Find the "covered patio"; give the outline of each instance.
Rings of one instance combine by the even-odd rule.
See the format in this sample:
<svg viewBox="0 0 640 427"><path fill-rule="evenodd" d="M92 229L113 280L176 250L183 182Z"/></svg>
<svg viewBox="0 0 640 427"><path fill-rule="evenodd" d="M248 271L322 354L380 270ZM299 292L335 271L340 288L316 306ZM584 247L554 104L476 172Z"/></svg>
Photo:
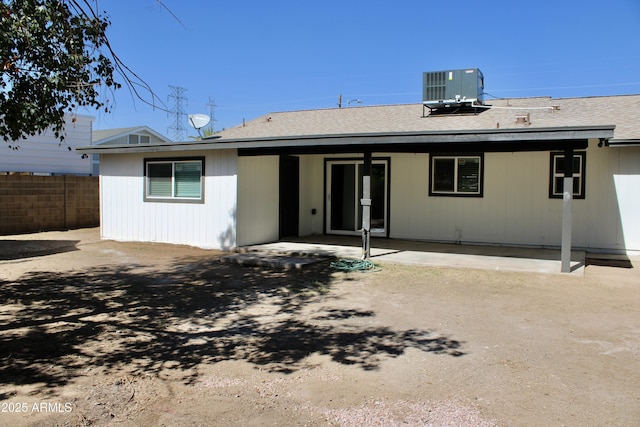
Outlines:
<svg viewBox="0 0 640 427"><path fill-rule="evenodd" d="M590 126L450 131L375 133L340 135L309 135L302 137L269 137L262 140L244 141L249 147L237 148L240 157L280 156L280 239L295 233L283 233L284 225L291 224L298 230L298 214L290 218L286 213L299 208L299 182L300 170L297 157L311 154L334 155L355 154L362 163L361 194L359 200L360 218L352 228L362 234L361 241L349 240L349 244L311 243L296 240L282 241L273 246L257 245L266 250L278 250L280 244L299 245L298 251L348 253L352 257L370 259L427 265L468 266L505 270L573 273L584 266L584 253L574 252L572 242L573 214L574 154L576 150L587 150L590 140L599 142L599 146L613 136L614 126ZM373 159L381 153L489 153L544 152L558 151L562 153L564 166L560 250L545 250L544 254L533 256L531 251L513 247L510 256L505 253L506 247L482 246L483 251L454 249L457 245L432 247L422 242L419 249L399 249L408 246L416 246L416 242L400 240L388 247L389 233L385 226L382 233L387 238L382 246L373 242L371 210L372 205L371 182ZM329 230L325 222L323 238L330 242L336 236L333 230ZM327 192L323 208L327 219L333 215L326 206L331 197ZM289 172L282 168L287 158L296 162ZM391 208L388 204L382 209L388 212ZM292 200L288 200L291 193L297 196ZM325 158L325 178L328 162Z"/></svg>
<svg viewBox="0 0 640 427"><path fill-rule="evenodd" d="M540 273L561 273L560 249L514 247L441 243L372 237L371 242L371 251L370 260L375 263L385 263L433 267L483 269L487 270ZM354 236L324 235L310 235L301 237L289 238L277 242L240 247L237 251L241 254L261 254L265 256L280 257L285 263L287 257L315 257L360 258L362 254L361 238ZM583 251L572 251L570 275L583 276L587 260L587 254ZM615 258L621 262L625 260ZM630 261L625 257L626 262Z"/></svg>

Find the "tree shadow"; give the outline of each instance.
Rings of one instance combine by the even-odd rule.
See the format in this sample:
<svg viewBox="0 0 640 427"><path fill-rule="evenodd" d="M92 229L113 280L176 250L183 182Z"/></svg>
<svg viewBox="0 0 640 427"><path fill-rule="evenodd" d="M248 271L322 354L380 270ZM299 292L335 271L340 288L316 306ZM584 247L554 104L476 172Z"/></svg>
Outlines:
<svg viewBox="0 0 640 427"><path fill-rule="evenodd" d="M105 373L126 372L132 374L160 375L167 372L177 373L188 384L196 379L198 365L230 360L243 360L270 371L288 373L309 367L308 356L315 353L329 356L334 362L358 366L366 370L377 369L383 360L400 356L409 348L453 356L463 356L460 342L428 330L401 330L361 323L363 319L376 317L373 311L328 308L327 303L331 301L332 272L327 263L319 263L301 270L278 271L224 264L215 259L181 259L162 270L135 265L99 267L91 271L59 273L44 272L28 274L15 281L0 281L0 349L0 384L30 384L43 388L66 384L90 369L98 369Z"/></svg>
<svg viewBox="0 0 640 427"><path fill-rule="evenodd" d="M78 240L12 240L0 239L0 261L13 260L49 255L66 252L74 251L78 250L77 245L80 241Z"/></svg>

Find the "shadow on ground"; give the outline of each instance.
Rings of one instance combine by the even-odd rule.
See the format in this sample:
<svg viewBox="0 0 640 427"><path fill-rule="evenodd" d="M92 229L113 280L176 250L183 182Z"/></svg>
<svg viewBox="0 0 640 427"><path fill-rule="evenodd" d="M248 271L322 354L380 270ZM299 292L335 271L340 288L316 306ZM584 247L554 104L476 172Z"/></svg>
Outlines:
<svg viewBox="0 0 640 427"><path fill-rule="evenodd" d="M0 261L7 260L14 260L54 254L78 250L77 245L80 241L78 240L8 240L0 239Z"/></svg>
<svg viewBox="0 0 640 427"><path fill-rule="evenodd" d="M0 384L30 384L43 388L65 384L88 370L99 369L106 373L123 371L133 374L159 375L173 372L186 382L195 381L197 364L230 360L242 360L271 371L289 373L308 367L308 356L314 353L328 356L337 363L355 365L367 370L376 369L383 360L401 355L409 348L453 356L463 355L460 342L427 330L396 330L383 326L371 326L376 313L362 310L329 308L326 303L331 300L332 272L326 262L298 271L277 271L223 264L216 259L178 260L162 270L133 265L96 268L92 271L63 273L32 273L12 282L0 281L0 379Z"/></svg>

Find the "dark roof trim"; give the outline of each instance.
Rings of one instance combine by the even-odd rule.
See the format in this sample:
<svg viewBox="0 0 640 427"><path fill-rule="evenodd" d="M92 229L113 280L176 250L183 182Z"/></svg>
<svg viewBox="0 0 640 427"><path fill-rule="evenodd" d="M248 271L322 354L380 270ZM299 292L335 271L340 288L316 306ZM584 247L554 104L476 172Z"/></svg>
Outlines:
<svg viewBox="0 0 640 427"><path fill-rule="evenodd" d="M534 151L554 151L568 149L586 149L588 145L588 139L548 141L537 140L493 142L464 142L430 143L386 144L385 143L365 144L355 146L350 144L328 146L324 145L294 146L287 147L279 146L255 148L238 148L238 155L243 156L276 155L330 154L361 153L366 152L389 153L433 153L456 152L460 153L471 152L511 152Z"/></svg>
<svg viewBox="0 0 640 427"><path fill-rule="evenodd" d="M360 151L362 146L374 146L383 145L389 147L393 145L430 144L510 143L516 144L521 141L564 141L569 140L612 139L615 126L606 126L508 129L433 131L426 131L325 135L279 136L247 139L212 139L200 141L164 144L151 144L143 146L119 145L99 146L87 146L75 148L78 152L104 154L115 153L165 152L228 149L257 149L292 148L302 149L310 147L325 147L324 152L330 151L331 146L341 150L346 146L351 147L351 151Z"/></svg>
<svg viewBox="0 0 640 427"><path fill-rule="evenodd" d="M615 147L636 146L640 146L640 140L636 139L630 140L621 140L611 139L607 141L607 146Z"/></svg>

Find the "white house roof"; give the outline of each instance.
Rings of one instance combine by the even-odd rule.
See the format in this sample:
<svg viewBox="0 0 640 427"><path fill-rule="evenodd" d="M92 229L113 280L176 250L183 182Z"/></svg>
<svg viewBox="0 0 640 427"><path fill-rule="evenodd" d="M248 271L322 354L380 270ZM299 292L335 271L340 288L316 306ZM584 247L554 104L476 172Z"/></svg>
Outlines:
<svg viewBox="0 0 640 427"><path fill-rule="evenodd" d="M403 143L436 143L485 141L494 142L526 140L531 141L570 140L597 138L608 140L612 144L640 144L640 127L636 124L640 113L640 95L572 98L555 98L545 97L488 100L485 106L479 106L474 113L456 114L433 114L421 104L409 104L340 108L270 113L219 133L213 137L201 141L174 143L151 147L113 146L102 148L83 147L78 151L93 152L117 152L166 151L235 148L262 149L275 146L290 147L314 144L321 145L370 144L377 140L386 144Z"/></svg>

